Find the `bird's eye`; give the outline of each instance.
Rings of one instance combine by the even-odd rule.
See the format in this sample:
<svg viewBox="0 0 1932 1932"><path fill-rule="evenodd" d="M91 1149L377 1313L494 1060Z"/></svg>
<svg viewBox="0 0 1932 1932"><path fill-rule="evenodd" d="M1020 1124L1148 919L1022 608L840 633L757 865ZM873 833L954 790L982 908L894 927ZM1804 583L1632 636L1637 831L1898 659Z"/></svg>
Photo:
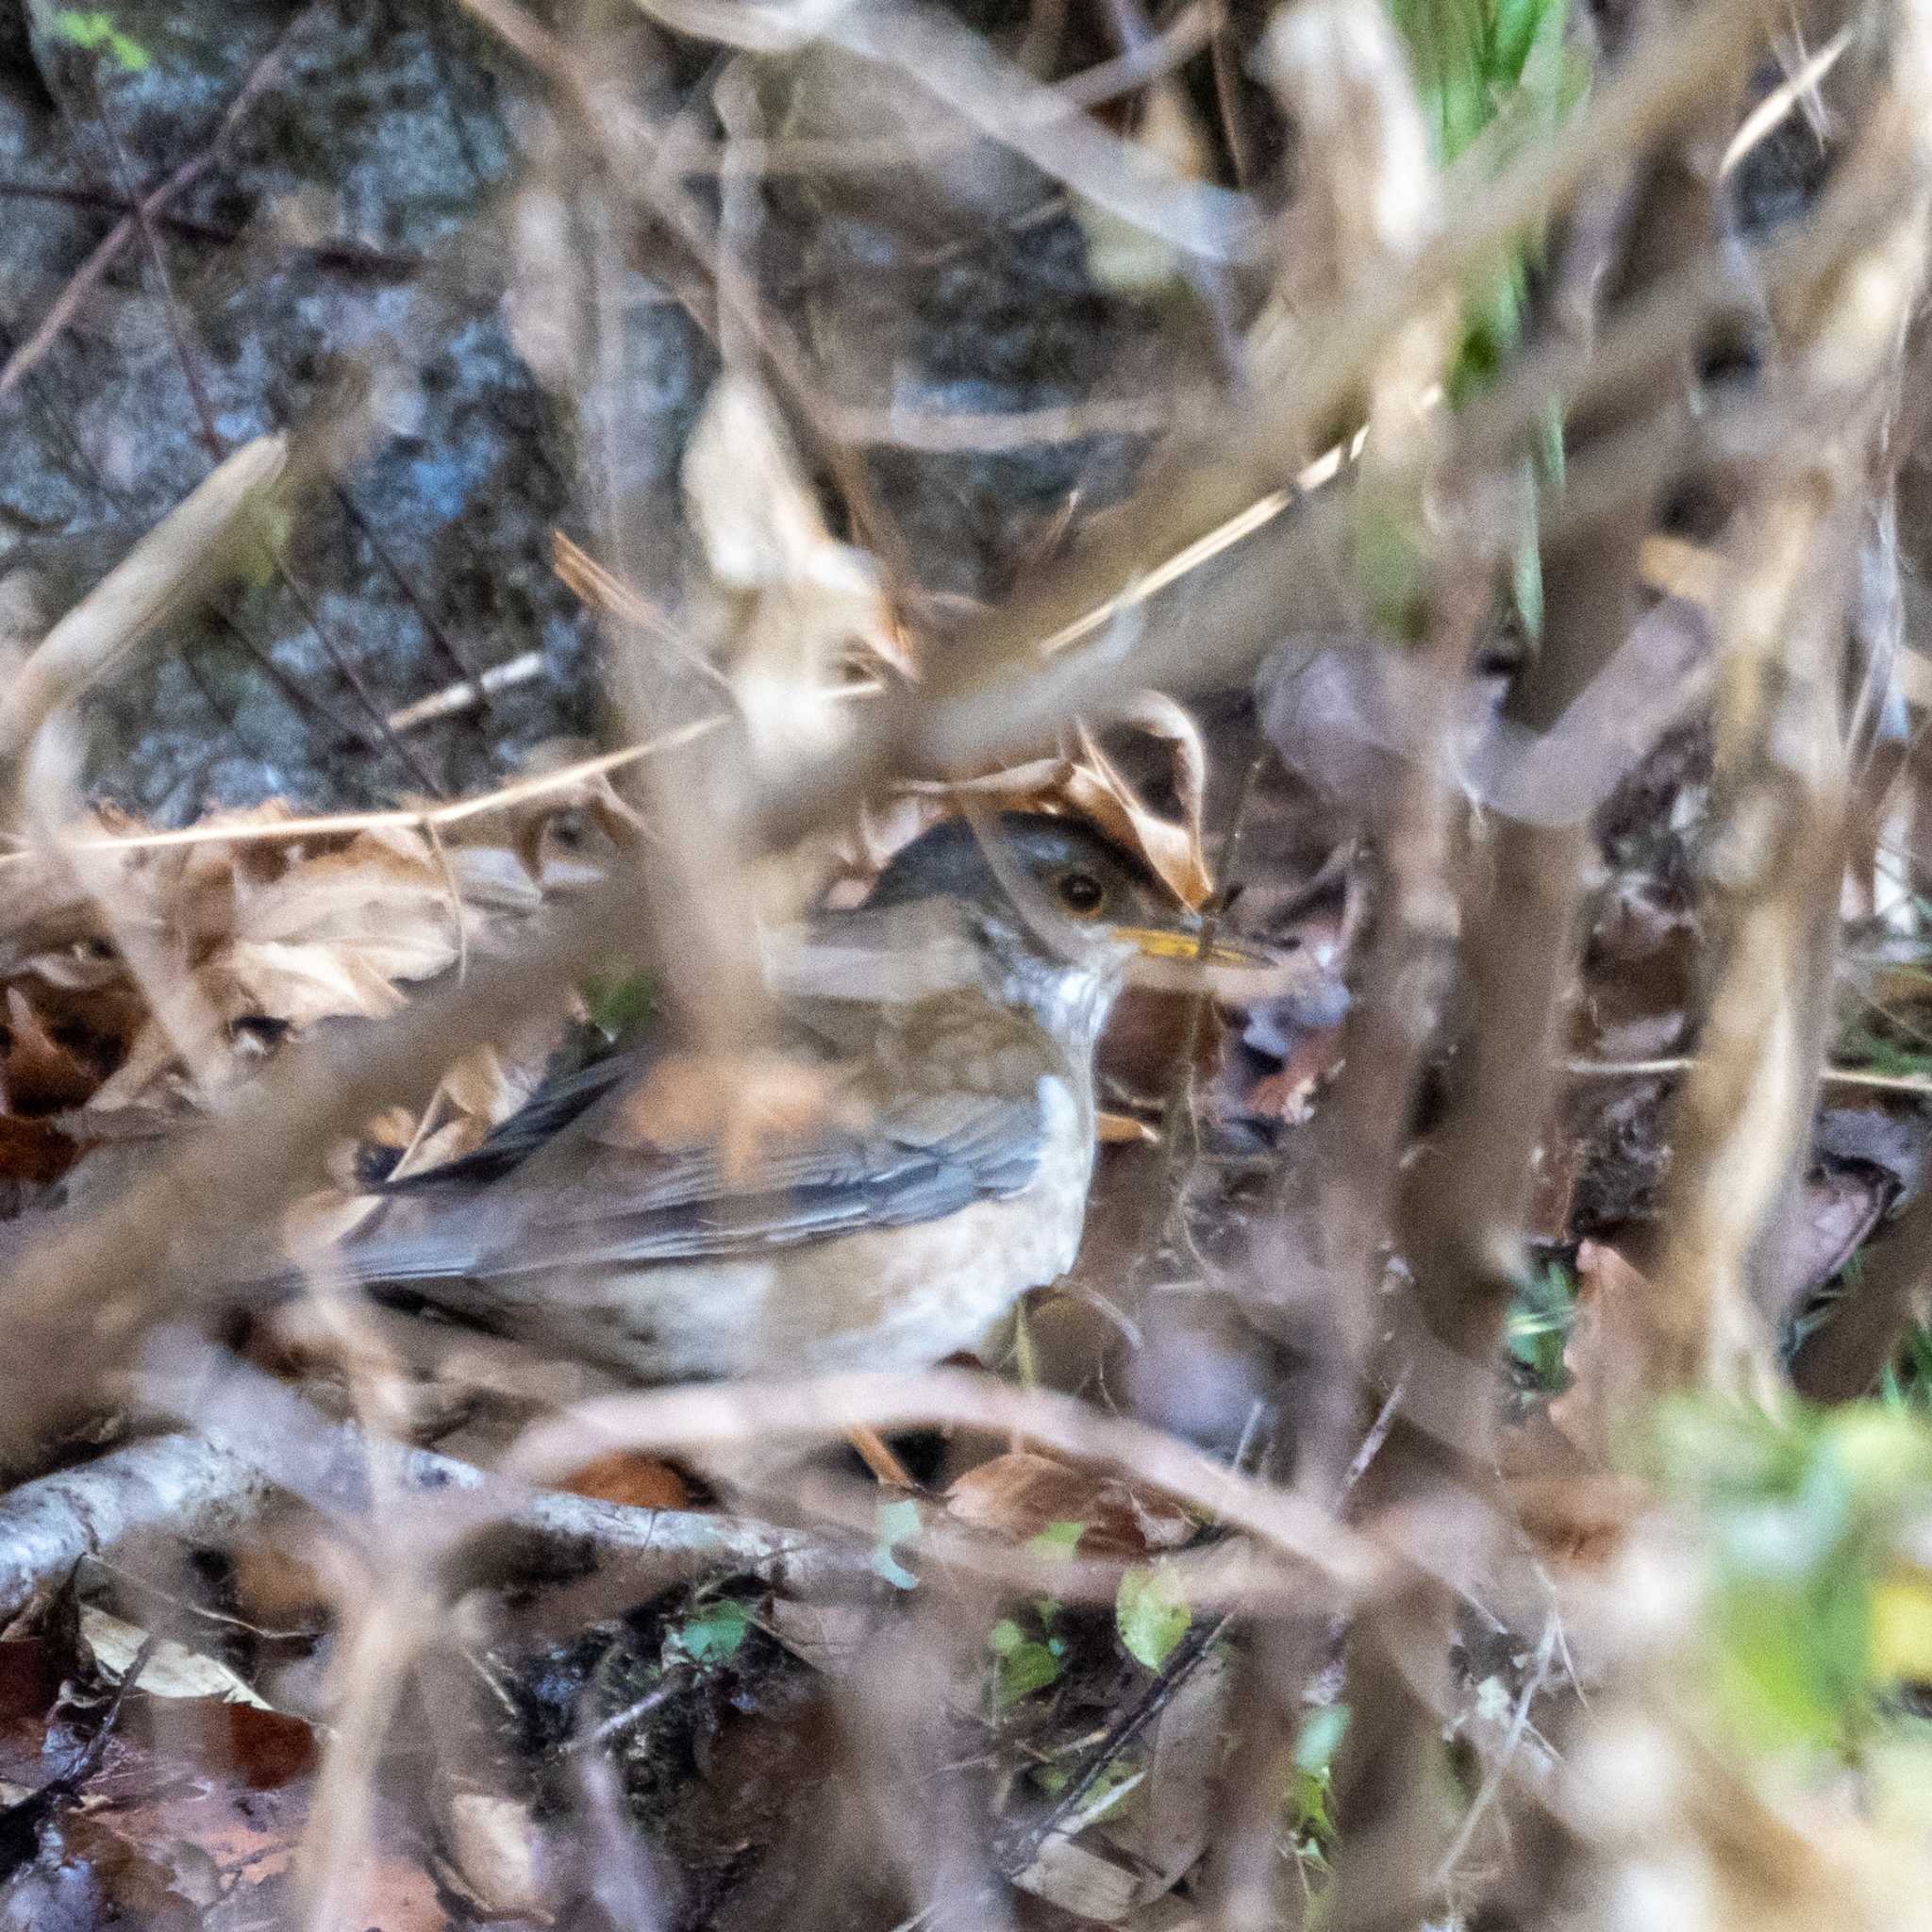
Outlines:
<svg viewBox="0 0 1932 1932"><path fill-rule="evenodd" d="M1058 895L1064 908L1080 918L1091 919L1097 915L1107 899L1107 891L1102 882L1090 872L1075 870L1062 874L1057 882Z"/></svg>

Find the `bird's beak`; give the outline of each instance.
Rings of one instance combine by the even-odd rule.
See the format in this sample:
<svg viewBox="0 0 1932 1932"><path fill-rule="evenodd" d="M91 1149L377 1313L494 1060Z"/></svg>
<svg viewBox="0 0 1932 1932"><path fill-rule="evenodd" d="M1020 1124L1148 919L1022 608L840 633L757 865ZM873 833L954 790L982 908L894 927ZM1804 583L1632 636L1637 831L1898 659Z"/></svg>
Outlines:
<svg viewBox="0 0 1932 1932"><path fill-rule="evenodd" d="M1129 984L1156 991L1192 992L1205 989L1228 1004L1239 1005L1297 988L1309 973L1307 960L1297 954L1279 954L1220 937L1203 945L1199 931L1174 927L1114 926L1112 936L1135 951L1128 974Z"/></svg>
<svg viewBox="0 0 1932 1932"><path fill-rule="evenodd" d="M1274 956L1217 938L1203 948L1197 931L1158 927L1115 926L1114 935L1133 946L1141 957L1157 960L1200 961L1212 965L1249 969L1275 964Z"/></svg>

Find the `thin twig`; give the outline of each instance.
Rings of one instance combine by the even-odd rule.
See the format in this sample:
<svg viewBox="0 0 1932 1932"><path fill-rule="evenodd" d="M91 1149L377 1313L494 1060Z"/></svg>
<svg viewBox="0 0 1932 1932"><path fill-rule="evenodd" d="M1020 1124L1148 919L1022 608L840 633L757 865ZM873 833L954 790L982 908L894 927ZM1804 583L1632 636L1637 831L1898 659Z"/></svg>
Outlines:
<svg viewBox="0 0 1932 1932"><path fill-rule="evenodd" d="M212 167L245 114L270 84L297 38L321 9L313 6L295 16L250 71L204 148L178 167L139 203L139 211L151 218L158 215ZM121 218L75 273L37 326L0 367L0 397L4 397L37 364L73 319L87 295L137 236L137 220L131 213Z"/></svg>
<svg viewBox="0 0 1932 1932"><path fill-rule="evenodd" d="M431 721L466 711L494 693L538 679L544 674L545 662L541 650L532 649L444 689L391 713L388 722L392 732L407 732Z"/></svg>
<svg viewBox="0 0 1932 1932"><path fill-rule="evenodd" d="M134 833L75 834L67 842L79 850L156 850L212 843L277 843L308 839L350 837L364 831L394 829L436 830L521 807L538 799L571 791L628 765L687 746L729 722L725 714L713 714L648 742L622 748L509 783L487 793L418 809L399 808L301 817L266 823L248 822L226 825L218 822L179 828ZM0 869L32 862L32 853L0 853Z"/></svg>

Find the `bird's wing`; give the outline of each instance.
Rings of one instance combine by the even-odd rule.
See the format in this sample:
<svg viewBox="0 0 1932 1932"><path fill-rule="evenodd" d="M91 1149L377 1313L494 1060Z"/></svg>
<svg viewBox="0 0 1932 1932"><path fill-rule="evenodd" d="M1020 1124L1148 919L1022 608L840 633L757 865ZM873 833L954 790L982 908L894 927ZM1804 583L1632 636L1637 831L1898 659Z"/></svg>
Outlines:
<svg viewBox="0 0 1932 1932"><path fill-rule="evenodd" d="M1027 1187L1038 1172L1045 1138L1045 1114L1038 1093L1020 1098L951 1092L908 1095L884 1107L861 1127L815 1130L767 1152L752 1174L733 1176L715 1149L690 1150L660 1159L628 1194L542 1200L525 1225L538 1247L578 1259L633 1262L741 1255L863 1228L901 1225L938 1218L983 1199L1007 1197Z"/></svg>
<svg viewBox="0 0 1932 1932"><path fill-rule="evenodd" d="M1045 1148L1049 1120L1043 1093L910 1092L884 1101L860 1126L818 1127L769 1148L750 1174L732 1174L713 1147L643 1154L575 1137L500 1180L416 1191L395 1228L380 1227L342 1250L338 1261L362 1280L398 1282L460 1275L490 1277L562 1267L745 1257L829 1236L932 1220L983 1200L1009 1197L1033 1182Z"/></svg>

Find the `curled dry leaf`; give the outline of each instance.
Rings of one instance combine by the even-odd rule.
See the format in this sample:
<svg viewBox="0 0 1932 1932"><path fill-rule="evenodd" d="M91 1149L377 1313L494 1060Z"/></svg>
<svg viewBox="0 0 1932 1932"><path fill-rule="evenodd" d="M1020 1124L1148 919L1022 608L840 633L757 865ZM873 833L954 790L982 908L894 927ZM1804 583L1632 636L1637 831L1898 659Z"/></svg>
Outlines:
<svg viewBox="0 0 1932 1932"><path fill-rule="evenodd" d="M719 605L712 625L724 669L761 756L790 757L835 744L843 730L836 707L839 689L854 667L912 670L871 558L832 537L787 428L762 385L745 372L727 368L715 382L685 455L682 475L687 504Z"/></svg>
<svg viewBox="0 0 1932 1932"><path fill-rule="evenodd" d="M1180 815L1173 820L1153 809L1085 724L1077 724L1058 754L952 783L910 784L891 810L863 822L844 853L848 871L863 878L876 873L901 845L956 808L962 796L1000 809L1040 811L1083 817L1134 854L1190 908L1199 908L1214 891L1203 841L1207 756L1198 725L1178 704L1159 692L1141 691L1124 701L1110 721L1141 731L1165 748L1170 763L1170 783Z"/></svg>
<svg viewBox="0 0 1932 1932"><path fill-rule="evenodd" d="M395 1155L386 1178L401 1180L466 1156L533 1097L556 1058L575 1005L561 1002L550 1012L537 1011L505 1041L475 1047L449 1068L420 1115L399 1107L387 1108L367 1124L358 1143L341 1143L328 1159L333 1186L303 1197L286 1210L283 1222L284 1245L292 1256L312 1256L358 1231L380 1210L382 1197L366 1192L362 1162L367 1150Z"/></svg>
<svg viewBox="0 0 1932 1932"><path fill-rule="evenodd" d="M261 1027L302 1031L328 1018L382 1018L401 1007L400 984L425 979L458 962L483 917L462 902L449 871L421 833L359 832L341 849L310 856L300 847L195 845L171 880L164 866L154 867L154 914L199 994L240 1047L258 1041ZM173 1066L175 1054L158 1021L150 1019L129 1048L127 1061L93 1098L95 1108L117 1107L140 1101Z"/></svg>
<svg viewBox="0 0 1932 1932"><path fill-rule="evenodd" d="M109 808L75 828L77 838L131 841L90 846L85 874L123 923L155 936L155 953L181 974L196 1003L225 1025L238 1058L257 1057L280 1032L340 1017L381 1017L401 1003L399 988L449 969L501 919L533 910L544 894L535 869L515 851L456 825L446 845L415 827L381 824L316 833L298 829L289 806L278 801L210 819L204 827L247 834L291 826L288 838L209 839L177 845L140 844L148 828ZM114 944L94 898L81 891L67 864L54 855L9 860L7 915L0 917L0 973L6 978L15 1058L54 1039L85 1041L60 1102L103 1110L176 1097L175 1045L149 1011L149 994ZM543 804L550 821L577 801L551 796ZM503 824L477 819L476 833L500 834Z"/></svg>

